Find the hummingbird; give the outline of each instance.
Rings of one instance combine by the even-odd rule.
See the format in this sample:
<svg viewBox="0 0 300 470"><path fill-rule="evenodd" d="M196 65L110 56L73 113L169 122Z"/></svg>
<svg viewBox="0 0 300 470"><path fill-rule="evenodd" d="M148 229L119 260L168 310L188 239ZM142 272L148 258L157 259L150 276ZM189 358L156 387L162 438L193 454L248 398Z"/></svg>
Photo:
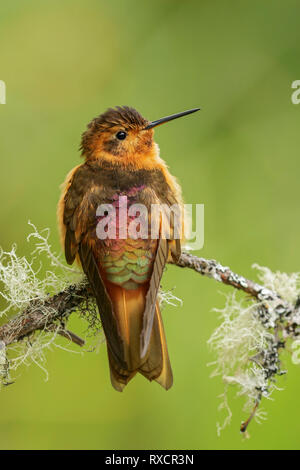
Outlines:
<svg viewBox="0 0 300 470"><path fill-rule="evenodd" d="M173 378L158 297L161 279L166 263L171 259L177 261L180 256L183 236L174 237L174 225L166 238L162 232L163 220L158 220L159 232L157 237L133 237L120 235L132 220L128 210L134 204L141 204L149 210L148 223L153 222L150 210L153 204L170 207L176 204L182 213L183 204L180 185L170 173L166 164L160 157L158 144L154 142L154 128L170 121L195 112L201 108L193 109L152 121L147 120L133 107L119 106L108 110L91 121L82 135L80 150L85 161L70 171L63 185L58 207L58 220L62 243L67 263L71 265L76 259L86 275L96 300L106 340L111 382L116 391L121 391L136 374L140 373L150 381L154 380L167 390L172 386ZM116 237L97 237L97 225L101 219L96 211L100 205L111 204L118 215L121 211L120 199L126 197L126 217L116 219Z"/></svg>

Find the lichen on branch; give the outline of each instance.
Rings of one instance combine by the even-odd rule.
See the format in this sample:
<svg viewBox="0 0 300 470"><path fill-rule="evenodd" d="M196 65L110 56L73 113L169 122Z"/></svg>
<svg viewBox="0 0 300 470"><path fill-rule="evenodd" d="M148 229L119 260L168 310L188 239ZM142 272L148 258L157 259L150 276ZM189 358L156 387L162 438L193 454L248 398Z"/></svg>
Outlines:
<svg viewBox="0 0 300 470"><path fill-rule="evenodd" d="M263 398L269 398L278 387L276 378L286 372L281 365L281 354L288 341L293 341L295 346L299 345L300 321L299 274L272 273L269 269L257 266L259 283L247 279L215 261L197 257L184 251L176 266L189 269L236 289L227 296L225 307L217 311L220 316L220 324L207 341L215 356L212 376L220 376L224 383L224 391L220 408L225 410L226 414L222 424L218 424L218 433L230 422L231 414L227 393L229 387L235 386L238 395L245 396L245 411L249 414L249 418L241 424L241 431L245 433L249 424L253 417L259 421L265 417L263 410L258 406ZM33 230L28 237L29 242L35 241L35 246L30 260L18 256L14 245L9 253L0 249L0 294L3 299L3 307L0 311L0 318L11 314L15 315L0 326L0 384L7 385L13 382L14 371L22 365L37 364L48 375L46 367L46 349L53 347L65 348L57 339L62 336L77 346L84 347L86 337L98 338L101 326L94 297L87 281L80 271L66 266L52 250L49 240L49 230L38 231L34 225L30 223ZM85 338L80 337L66 327L69 318L74 312L87 322ZM161 292L160 301L164 304L176 305L182 302L171 292ZM238 290L247 294L242 300L235 295ZM51 269L44 269L45 258L50 263Z"/></svg>

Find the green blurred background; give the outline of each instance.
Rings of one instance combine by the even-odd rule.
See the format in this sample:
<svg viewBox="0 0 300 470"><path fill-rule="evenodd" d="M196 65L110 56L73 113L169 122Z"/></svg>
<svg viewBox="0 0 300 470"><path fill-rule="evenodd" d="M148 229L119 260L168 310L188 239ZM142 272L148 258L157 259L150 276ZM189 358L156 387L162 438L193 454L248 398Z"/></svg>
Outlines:
<svg viewBox="0 0 300 470"><path fill-rule="evenodd" d="M250 265L254 262L287 272L300 270L299 162L299 127L300 107L291 103L291 83L300 77L299 46L299 24L300 6L297 0L265 1L133 0L62 0L1 2L0 23L0 77L7 85L7 105L0 105L1 193L1 222L0 245L7 250L16 241L20 254L29 255L32 248L26 242L28 218L41 228L50 226L52 245L60 250L56 224L56 209L60 184L69 170L80 162L78 148L81 133L89 121L110 106L126 104L136 107L147 118L152 119L198 106L204 107L200 113L157 129L156 136L162 155L181 182L186 202L205 204L205 245L200 255L217 259L246 276L255 277ZM262 403L268 414L268 421L261 425L253 423L250 428L251 440L243 440L238 432L240 423L246 416L242 411L243 400L233 401L232 424L217 438L215 423L223 417L217 410L223 387L220 378L210 379L211 370L206 364L214 359L206 343L219 321L212 309L223 305L225 299L220 293L229 289L187 270L169 267L162 286L176 286L175 293L185 301L183 307L167 307L164 314L169 350L175 378L173 388L166 392L155 383L149 383L140 375L120 395L110 385L105 345L96 353L77 355L58 350L48 353L49 382L45 383L43 374L35 365L22 369L16 383L0 392L0 448L93 449L258 449L299 448L300 416L299 405L300 369L286 358L289 375L279 383L286 390L274 394L275 401Z"/></svg>

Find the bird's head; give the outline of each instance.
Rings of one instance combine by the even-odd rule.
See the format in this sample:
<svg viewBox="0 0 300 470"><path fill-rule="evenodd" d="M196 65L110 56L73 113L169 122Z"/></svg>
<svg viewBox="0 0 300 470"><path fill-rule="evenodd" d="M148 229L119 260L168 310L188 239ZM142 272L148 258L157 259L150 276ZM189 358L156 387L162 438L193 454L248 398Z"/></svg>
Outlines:
<svg viewBox="0 0 300 470"><path fill-rule="evenodd" d="M164 123L177 118L197 111L199 108L176 114L151 122L141 116L139 112L132 108L126 106L107 109L109 110L91 121L82 136L81 146L82 154L87 160L99 160L99 162L107 162L113 165L132 165L136 167L144 167L152 164L155 160L159 159L159 149L153 138L154 133L153 128Z"/></svg>

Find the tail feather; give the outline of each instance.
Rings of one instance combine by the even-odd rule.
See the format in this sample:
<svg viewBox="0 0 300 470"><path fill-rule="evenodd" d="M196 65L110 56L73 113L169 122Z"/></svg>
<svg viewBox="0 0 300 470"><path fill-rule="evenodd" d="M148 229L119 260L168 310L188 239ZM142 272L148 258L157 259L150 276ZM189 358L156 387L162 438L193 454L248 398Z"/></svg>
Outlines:
<svg viewBox="0 0 300 470"><path fill-rule="evenodd" d="M112 354L110 351L109 345L107 345L107 349L110 369L110 373L111 383L114 388L118 391L122 392L124 388L131 379L136 375L136 371L130 372L126 370L120 368L119 366L113 358Z"/></svg>
<svg viewBox="0 0 300 470"><path fill-rule="evenodd" d="M106 286L113 304L114 311L117 321L119 329L119 333L123 340L124 356L127 366L126 370L118 362L117 358L110 352L109 340L107 337L107 346L110 369L111 382L114 388L119 391L122 391L129 381L139 372L149 380L155 380L166 389L170 388L173 382L171 366L169 359L163 325L158 303L156 303L155 313L152 332L148 350L146 356L141 359L140 344L140 337L143 325L143 314L145 307L145 301L147 286L141 286L140 288L132 290L127 290L113 284L110 284Z"/></svg>
<svg viewBox="0 0 300 470"><path fill-rule="evenodd" d="M153 325L147 358L146 362L139 368L139 372L149 380L154 380L156 381L167 390L173 385L173 378L171 366L169 358L163 324L159 307L157 301Z"/></svg>
<svg viewBox="0 0 300 470"><path fill-rule="evenodd" d="M163 323L160 311L157 302L156 307L156 316L159 326L159 333L161 341L162 351L162 369L160 375L156 379L157 382L167 390L172 386L173 382L173 376L167 346Z"/></svg>

